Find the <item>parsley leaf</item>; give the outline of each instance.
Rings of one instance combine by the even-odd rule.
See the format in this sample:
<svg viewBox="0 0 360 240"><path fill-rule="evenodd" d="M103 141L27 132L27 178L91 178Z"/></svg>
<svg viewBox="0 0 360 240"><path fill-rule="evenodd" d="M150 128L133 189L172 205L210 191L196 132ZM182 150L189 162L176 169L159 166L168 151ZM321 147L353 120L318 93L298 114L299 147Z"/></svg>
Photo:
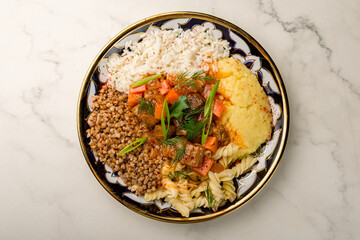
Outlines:
<svg viewBox="0 0 360 240"><path fill-rule="evenodd" d="M195 116L203 111L203 106L201 106L194 109L187 109L184 111L184 115L181 121L180 122L180 127L178 128L185 129L185 126L192 120L196 121L195 120Z"/></svg>
<svg viewBox="0 0 360 240"><path fill-rule="evenodd" d="M200 134L205 125L207 121L208 120L196 122L194 118L193 118L188 121L189 122L185 125L185 129L187 133L187 139L190 140L194 139L194 138Z"/></svg>
<svg viewBox="0 0 360 240"><path fill-rule="evenodd" d="M179 120L184 116L183 110L189 108L190 106L189 107L187 96L180 96L178 99L170 109L170 116L173 117L174 117Z"/></svg>

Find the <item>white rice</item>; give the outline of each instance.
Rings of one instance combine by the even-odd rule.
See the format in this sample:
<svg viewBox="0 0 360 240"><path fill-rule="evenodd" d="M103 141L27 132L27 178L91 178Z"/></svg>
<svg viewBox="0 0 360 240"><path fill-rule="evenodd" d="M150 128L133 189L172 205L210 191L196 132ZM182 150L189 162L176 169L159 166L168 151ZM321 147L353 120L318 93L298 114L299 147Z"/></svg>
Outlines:
<svg viewBox="0 0 360 240"><path fill-rule="evenodd" d="M143 78L147 75L157 74L161 72L176 75L186 71L193 72L201 70L203 63L208 63L215 62L220 59L229 56L230 47L228 41L215 38L210 30L208 32L205 27L199 26L191 30L182 31L182 29L170 30L155 30L144 34L142 42L134 42L130 41L125 44L125 50L121 56L114 54L109 58L108 65L110 83L113 84L118 91L128 92L129 85Z"/></svg>

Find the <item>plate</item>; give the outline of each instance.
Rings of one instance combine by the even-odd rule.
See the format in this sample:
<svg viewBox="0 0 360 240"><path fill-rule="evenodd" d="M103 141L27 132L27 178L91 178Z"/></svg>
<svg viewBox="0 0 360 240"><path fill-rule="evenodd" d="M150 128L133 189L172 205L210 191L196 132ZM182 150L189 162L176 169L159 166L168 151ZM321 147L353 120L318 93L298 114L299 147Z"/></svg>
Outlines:
<svg viewBox="0 0 360 240"><path fill-rule="evenodd" d="M140 214L161 221L183 223L199 222L222 216L235 210L242 206L250 200L263 188L274 173L278 165L285 148L289 126L289 109L285 87L277 67L265 49L253 38L243 30L235 25L217 17L206 14L193 12L170 12L148 17L126 28L109 41L95 58L85 76L79 95L77 111L77 127L80 144L85 158L91 170L99 182L114 198L127 207ZM92 110L91 106L92 102L91 97L97 94L101 86L106 83L108 74L106 65L109 57L113 54L121 54L127 41L136 41L140 39L142 34L155 28L163 29L191 29L199 25L201 25L212 31L214 36L229 41L231 48L230 55L240 60L256 75L268 98L272 109L272 115L273 131L271 137L261 149L261 153L258 158L258 162L248 171L234 180L236 188L237 198L233 203L228 203L221 207L215 212L202 208L192 211L189 218L184 218L173 208L167 203L160 200L148 202L128 190L119 176L109 167L104 165L97 161L89 145L89 140L86 136L86 131L89 127L87 121L88 117Z"/></svg>

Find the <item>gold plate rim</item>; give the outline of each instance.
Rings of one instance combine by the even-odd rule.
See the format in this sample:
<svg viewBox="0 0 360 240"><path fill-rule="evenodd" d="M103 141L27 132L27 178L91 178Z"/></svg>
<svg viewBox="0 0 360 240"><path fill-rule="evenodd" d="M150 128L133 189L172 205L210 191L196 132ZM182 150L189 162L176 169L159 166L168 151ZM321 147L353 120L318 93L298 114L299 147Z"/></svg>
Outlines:
<svg viewBox="0 0 360 240"><path fill-rule="evenodd" d="M81 86L77 104L77 131L81 149L88 165L94 175L98 181L109 194L125 206L137 213L155 220L174 223L193 223L205 221L217 218L225 215L234 211L247 203L260 192L260 191L268 182L276 170L283 155L287 141L289 131L290 119L289 104L284 84L278 69L270 56L262 46L249 34L239 27L221 18L204 13L188 11L176 11L174 12L170 12L162 13L145 18L127 27L114 36L100 51L92 62L86 73ZM85 144L84 145L85 140L80 133L83 131L80 117L82 110L82 106L80 106L81 99L86 93L85 87L91 79L91 74L96 68L103 55L122 37L137 28L152 22L163 20L167 18L189 18L194 17L213 22L218 23L238 33L249 41L262 55L269 63L274 73L276 82L280 89L280 93L284 103L283 108L284 121L283 124L283 133L281 137L278 152L271 167L263 178L254 189L251 190L246 196L236 203L223 210L208 215L186 218L175 218L159 216L148 212L121 199L101 180L92 166L86 153Z"/></svg>

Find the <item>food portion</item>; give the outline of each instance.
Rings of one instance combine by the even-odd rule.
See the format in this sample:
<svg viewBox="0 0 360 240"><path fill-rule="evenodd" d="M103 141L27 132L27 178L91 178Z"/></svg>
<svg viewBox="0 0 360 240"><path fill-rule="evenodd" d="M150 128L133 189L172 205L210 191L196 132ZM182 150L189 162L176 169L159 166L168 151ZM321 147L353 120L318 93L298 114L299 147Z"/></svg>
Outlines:
<svg viewBox="0 0 360 240"><path fill-rule="evenodd" d="M147 75L153 75L161 73L166 73L178 75L187 71L192 73L200 70L205 66L205 71L210 70L211 63L225 57L229 56L230 47L228 42L214 37L206 28L199 26L191 30L186 30L178 29L165 31L155 30L145 34L139 43L130 41L125 44L124 52L121 56L117 55L112 55L109 59L108 68L111 73L111 79L112 83L117 90L124 92L129 92L128 86L133 83L143 78Z"/></svg>
<svg viewBox="0 0 360 240"><path fill-rule="evenodd" d="M127 154L119 155L120 151L133 142L150 134L148 127L128 109L128 95L115 90L111 87L105 85L100 91L98 95L93 98L93 111L88 120L90 128L87 131L88 136L91 140L90 145L96 156L101 163L106 164L119 174L124 182L128 185L130 190L135 192L140 195L146 192L155 190L161 187L161 178L162 180L161 170L163 159L161 156L154 157L156 153L156 149L149 143L140 146Z"/></svg>
<svg viewBox="0 0 360 240"><path fill-rule="evenodd" d="M225 108L223 116L220 121L227 128L230 133L231 141L240 147L239 157L254 152L265 140L270 139L272 127L271 122L272 118L270 105L266 95L259 83L255 75L244 65L238 60L234 58L224 58L217 63L218 71L215 76L220 82L218 93L225 97L225 101L224 102Z"/></svg>
<svg viewBox="0 0 360 240"><path fill-rule="evenodd" d="M187 31L179 30L155 31L147 34L138 42L128 44L123 54L110 59L108 65L110 73L108 82L93 99L93 110L89 118L89 128L87 132L90 142L90 146L99 161L110 166L126 184L129 189L148 201L162 198L173 206L182 216L187 217L193 209L203 207L215 211L227 201L234 201L236 197L234 180L250 168L256 161L253 154L271 134L271 115L269 103L255 76L239 61L229 57L229 42L216 39L204 28L198 27Z"/></svg>

